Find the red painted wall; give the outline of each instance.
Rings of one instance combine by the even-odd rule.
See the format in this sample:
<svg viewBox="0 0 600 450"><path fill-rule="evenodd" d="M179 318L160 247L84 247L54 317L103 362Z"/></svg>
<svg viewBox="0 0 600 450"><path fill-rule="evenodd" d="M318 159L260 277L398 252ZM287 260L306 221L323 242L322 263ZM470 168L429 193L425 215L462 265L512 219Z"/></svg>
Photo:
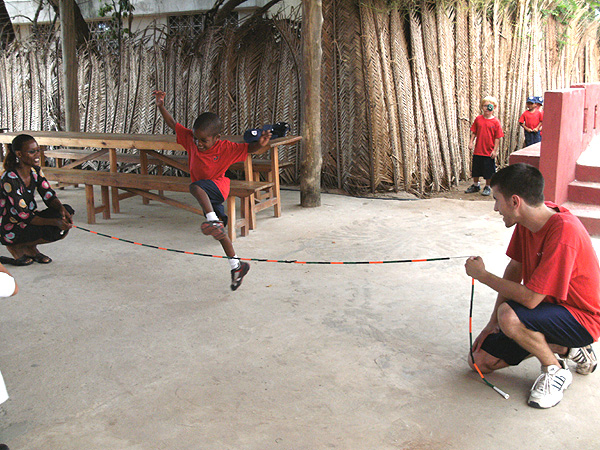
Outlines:
<svg viewBox="0 0 600 450"><path fill-rule="evenodd" d="M575 164L583 149L582 145L585 90L571 88L557 91L547 91L544 96L544 112L543 135L540 151L540 169L545 179L545 198L558 204L564 203L567 199L568 184L575 179Z"/></svg>
<svg viewBox="0 0 600 450"><path fill-rule="evenodd" d="M590 143L594 137L600 134L600 83L587 83L585 84L573 85L572 88L580 88L585 89L584 119L583 126L583 134L582 145L584 150L587 149Z"/></svg>
<svg viewBox="0 0 600 450"><path fill-rule="evenodd" d="M567 201L568 184L575 179L575 171L577 159L596 135L600 134L600 83L585 83L568 89L546 92L544 98L544 110L543 137L540 149L540 157L539 168L544 176L546 182L544 194L546 199L561 204Z"/></svg>

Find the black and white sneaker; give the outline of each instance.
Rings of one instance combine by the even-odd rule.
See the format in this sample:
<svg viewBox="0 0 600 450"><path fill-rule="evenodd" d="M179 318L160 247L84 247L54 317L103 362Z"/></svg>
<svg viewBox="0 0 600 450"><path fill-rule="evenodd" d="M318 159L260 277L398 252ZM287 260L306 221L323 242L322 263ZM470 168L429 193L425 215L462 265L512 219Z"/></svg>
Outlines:
<svg viewBox="0 0 600 450"><path fill-rule="evenodd" d="M202 233L207 236L209 235L217 240L221 240L226 239L227 235L225 231L223 223L220 221L205 221L201 226Z"/></svg>
<svg viewBox="0 0 600 450"><path fill-rule="evenodd" d="M245 275L249 272L250 268L249 264L245 262L241 262L239 268L231 270L231 290L235 291L240 286Z"/></svg>
<svg viewBox="0 0 600 450"><path fill-rule="evenodd" d="M565 358L572 361L576 363L576 372L583 375L587 375L593 373L597 366L597 359L594 351L591 345L580 348L570 348Z"/></svg>
<svg viewBox="0 0 600 450"><path fill-rule="evenodd" d="M465 193L470 194L468 193L473 193L481 191L480 190L480 186L473 184L466 190L465 189Z"/></svg>
<svg viewBox="0 0 600 450"><path fill-rule="evenodd" d="M565 391L572 382L573 377L568 368L564 368L560 366L553 365L549 366L542 366L542 373L539 375L531 389L528 405L535 408L539 408L543 409L550 408L558 404L562 399Z"/></svg>

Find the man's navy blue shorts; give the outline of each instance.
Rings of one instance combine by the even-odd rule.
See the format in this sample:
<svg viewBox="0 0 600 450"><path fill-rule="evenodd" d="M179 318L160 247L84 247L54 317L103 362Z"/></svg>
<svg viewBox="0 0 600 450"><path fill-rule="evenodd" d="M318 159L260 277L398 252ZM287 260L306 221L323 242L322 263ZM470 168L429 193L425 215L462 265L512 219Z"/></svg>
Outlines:
<svg viewBox="0 0 600 450"><path fill-rule="evenodd" d="M224 226L227 226L228 216L226 215L223 203L225 200L216 184L211 180L199 180L191 184L198 186L206 192L208 196L214 211L222 222Z"/></svg>
<svg viewBox="0 0 600 450"><path fill-rule="evenodd" d="M495 160L491 157L479 155L473 155L472 173L472 177L482 177L487 180L491 179L494 174L496 170Z"/></svg>
<svg viewBox="0 0 600 450"><path fill-rule="evenodd" d="M507 303L515 312L521 321L528 329L542 333L549 344L555 344L571 348L579 348L593 343L593 338L589 333L573 316L564 306L543 302L533 309L529 309L510 299ZM491 355L503 360L510 365L517 365L531 354L516 343L501 332L489 335L485 340L481 348Z"/></svg>

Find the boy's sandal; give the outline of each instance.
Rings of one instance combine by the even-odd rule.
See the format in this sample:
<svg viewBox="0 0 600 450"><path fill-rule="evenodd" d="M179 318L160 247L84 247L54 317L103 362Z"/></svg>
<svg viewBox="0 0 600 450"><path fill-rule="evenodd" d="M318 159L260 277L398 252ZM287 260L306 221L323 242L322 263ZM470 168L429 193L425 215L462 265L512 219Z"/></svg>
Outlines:
<svg viewBox="0 0 600 450"><path fill-rule="evenodd" d="M27 255L24 255L19 258L15 259L10 257L0 256L0 263L5 264L7 264L17 266L26 266L30 265L34 262L33 258Z"/></svg>
<svg viewBox="0 0 600 450"><path fill-rule="evenodd" d="M35 262L42 264L47 264L52 262L52 259L49 257L39 252L32 257Z"/></svg>

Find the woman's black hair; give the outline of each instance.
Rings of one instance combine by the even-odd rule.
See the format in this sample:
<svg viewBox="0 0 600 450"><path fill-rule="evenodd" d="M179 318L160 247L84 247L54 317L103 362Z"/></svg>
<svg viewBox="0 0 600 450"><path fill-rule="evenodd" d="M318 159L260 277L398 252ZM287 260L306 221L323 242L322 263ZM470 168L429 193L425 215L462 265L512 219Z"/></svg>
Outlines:
<svg viewBox="0 0 600 450"><path fill-rule="evenodd" d="M11 144L8 147L8 152L4 160L3 166L5 170L13 170L18 166L16 152L22 150L25 144L31 141L35 141L35 138L29 135L25 134L19 134L13 139Z"/></svg>

